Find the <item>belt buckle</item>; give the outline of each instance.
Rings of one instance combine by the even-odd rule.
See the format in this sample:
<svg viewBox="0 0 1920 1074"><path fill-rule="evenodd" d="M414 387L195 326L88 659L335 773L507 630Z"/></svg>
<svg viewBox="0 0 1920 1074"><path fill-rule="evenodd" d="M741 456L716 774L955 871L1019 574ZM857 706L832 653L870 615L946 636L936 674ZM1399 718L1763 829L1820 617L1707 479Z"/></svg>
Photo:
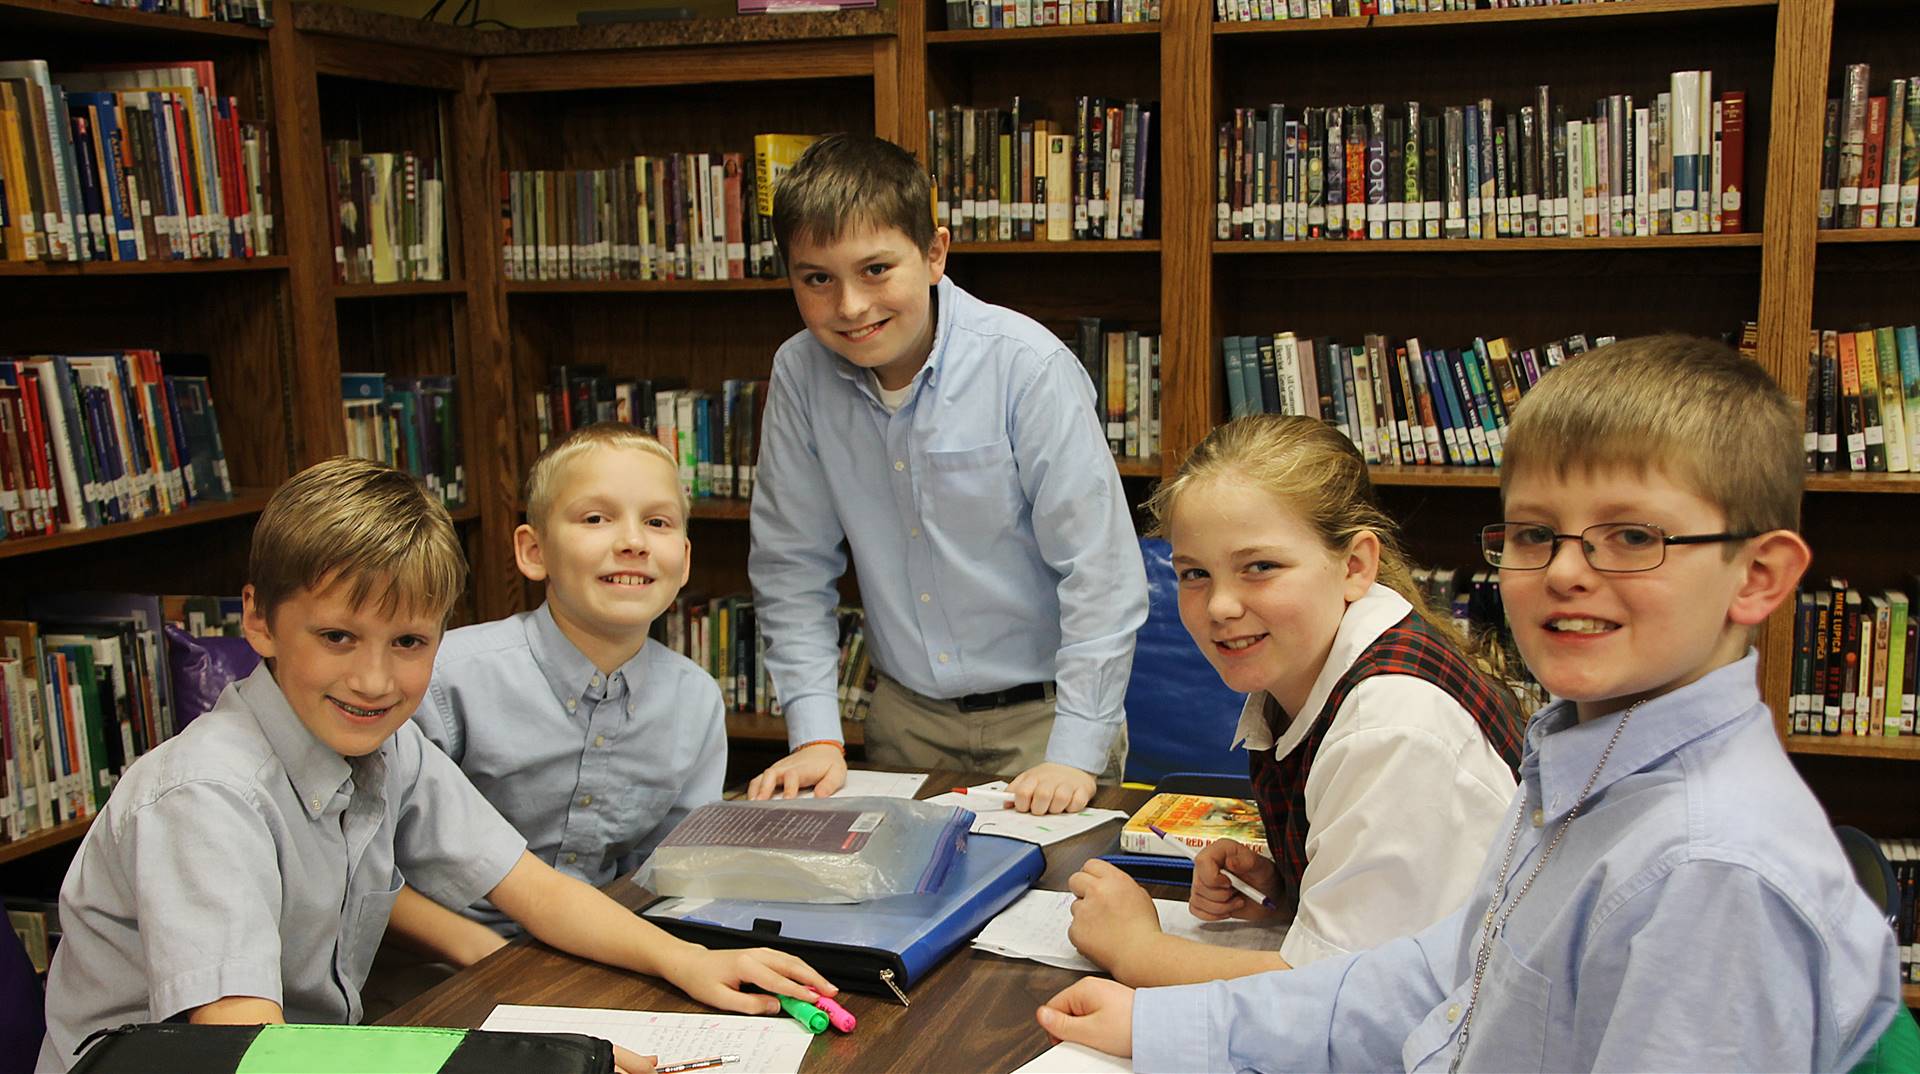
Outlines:
<svg viewBox="0 0 1920 1074"><path fill-rule="evenodd" d="M983 693L982 694L964 695L957 700L958 708L965 713L976 713L988 711L1001 707L1001 693Z"/></svg>

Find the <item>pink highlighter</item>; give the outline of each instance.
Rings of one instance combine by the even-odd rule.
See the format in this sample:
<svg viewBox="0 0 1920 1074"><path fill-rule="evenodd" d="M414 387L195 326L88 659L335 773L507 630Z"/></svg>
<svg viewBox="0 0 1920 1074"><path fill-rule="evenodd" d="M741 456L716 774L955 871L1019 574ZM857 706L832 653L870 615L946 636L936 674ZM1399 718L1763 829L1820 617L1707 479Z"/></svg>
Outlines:
<svg viewBox="0 0 1920 1074"><path fill-rule="evenodd" d="M826 1013L833 1028L842 1033L851 1033L858 1023L853 1015L834 1000L823 995L817 997L812 1003Z"/></svg>

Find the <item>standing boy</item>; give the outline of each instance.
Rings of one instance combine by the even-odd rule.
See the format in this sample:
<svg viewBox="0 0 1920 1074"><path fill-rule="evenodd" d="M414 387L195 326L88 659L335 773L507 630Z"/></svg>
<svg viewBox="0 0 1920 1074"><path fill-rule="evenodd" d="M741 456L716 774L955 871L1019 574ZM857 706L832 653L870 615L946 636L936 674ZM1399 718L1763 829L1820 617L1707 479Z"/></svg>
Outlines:
<svg viewBox="0 0 1920 1074"><path fill-rule="evenodd" d="M868 758L878 763L994 771L1009 776L1017 808L1037 813L1079 811L1101 781L1117 782L1125 757L1124 702L1136 630L1146 617L1145 575L1123 493L1096 414L1088 375L1061 342L1029 317L978 301L944 276L949 234L930 219L929 177L909 153L872 136L840 134L815 142L777 188L773 223L806 330L783 343L775 359L752 513L750 571L771 674L785 710L792 752L751 782L750 796L837 791L846 774L836 692L835 584L851 557L859 575L867 635L881 677L866 724Z"/></svg>
<svg viewBox="0 0 1920 1074"><path fill-rule="evenodd" d="M1139 991L1089 977L1054 997L1038 1016L1048 1033L1133 1057L1136 1070L1847 1070L1873 1045L1900 1003L1892 932L1857 884L1819 805L1786 758L1757 687L1752 635L1795 588L1811 557L1797 527L1803 466L1796 410L1761 368L1717 343L1662 335L1610 344L1552 373L1517 408L1502 473L1503 519L1482 532L1521 655L1555 700L1531 720L1510 825L1494 844L1467 906L1429 929L1366 951L1295 970L1203 985Z"/></svg>
<svg viewBox="0 0 1920 1074"><path fill-rule="evenodd" d="M413 720L528 841L528 852L559 871L598 886L630 870L691 810L721 797L727 753L722 697L710 674L648 636L652 623L673 602L690 571L687 506L673 458L658 440L634 426L610 422L588 425L548 448L529 469L525 523L514 532L516 561L524 576L546 583L546 599L535 611L450 632L440 650L431 684ZM467 915L496 929L511 930L513 924L496 907L472 907Z"/></svg>
<svg viewBox="0 0 1920 1074"><path fill-rule="evenodd" d="M252 675L226 689L212 711L132 765L84 839L59 894L64 937L50 971L40 1070L65 1070L88 1034L125 1023L183 1018L200 1024L355 1023L362 1017L360 990L404 878L443 905L466 906L483 895L540 939L563 950L669 980L700 1001L736 1011L774 1013L774 997L739 992L746 983L779 993L834 990L801 960L770 950L714 952L667 936L584 883L556 872L525 851L525 842L408 720L427 686L447 613L464 582L465 566L446 510L406 474L363 460L337 457L301 473L278 489L256 523L244 596L246 635L265 660Z"/></svg>

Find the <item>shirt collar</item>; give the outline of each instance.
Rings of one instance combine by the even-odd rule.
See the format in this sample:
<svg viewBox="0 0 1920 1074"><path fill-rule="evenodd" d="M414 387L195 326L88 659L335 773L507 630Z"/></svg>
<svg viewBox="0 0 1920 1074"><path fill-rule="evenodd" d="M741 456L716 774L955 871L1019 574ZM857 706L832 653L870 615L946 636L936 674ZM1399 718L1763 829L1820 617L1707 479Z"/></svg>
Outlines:
<svg viewBox="0 0 1920 1074"><path fill-rule="evenodd" d="M605 679L596 686L595 680L600 678L598 669L561 630L553 617L550 604L545 601L528 619L526 631L535 662L553 695L563 706L587 696L602 697L608 692ZM644 646L613 674L622 676L629 691L634 690L639 683L648 647Z"/></svg>
<svg viewBox="0 0 1920 1074"><path fill-rule="evenodd" d="M1317 715L1337 682L1381 635L1406 618L1413 608L1403 597L1377 582L1358 600L1348 606L1338 627L1332 647L1299 715L1295 713L1287 728L1276 738L1264 716L1268 694L1259 691L1247 696L1235 734L1234 747L1244 744L1250 750L1273 749L1276 757L1283 757L1301 740L1316 721L1309 716Z"/></svg>
<svg viewBox="0 0 1920 1074"><path fill-rule="evenodd" d="M1712 672L1693 683L1642 703L1622 733L1588 796L1591 801L1620 780L1651 767L1684 746L1714 734L1730 724L1762 712L1757 680L1757 653L1750 649L1744 657ZM1574 702L1558 699L1539 712L1528 727L1521 773L1523 780L1538 779L1543 823L1550 823L1571 809L1624 716L1624 712L1586 723L1579 722Z"/></svg>
<svg viewBox="0 0 1920 1074"><path fill-rule="evenodd" d="M348 760L319 740L293 710L264 660L250 675L236 686L239 696L260 727L275 755L286 772L292 787L309 819L318 819L348 782L353 770Z"/></svg>
<svg viewBox="0 0 1920 1074"><path fill-rule="evenodd" d="M960 292L950 277L944 276L935 287L931 311L935 321L932 349L927 360L916 374L915 379L923 387L936 381L952 331L954 303ZM876 406L881 405L873 380L867 371L822 345L829 352L835 372L853 384L855 388L873 400ZM903 401L900 409L905 410L912 402L917 390Z"/></svg>

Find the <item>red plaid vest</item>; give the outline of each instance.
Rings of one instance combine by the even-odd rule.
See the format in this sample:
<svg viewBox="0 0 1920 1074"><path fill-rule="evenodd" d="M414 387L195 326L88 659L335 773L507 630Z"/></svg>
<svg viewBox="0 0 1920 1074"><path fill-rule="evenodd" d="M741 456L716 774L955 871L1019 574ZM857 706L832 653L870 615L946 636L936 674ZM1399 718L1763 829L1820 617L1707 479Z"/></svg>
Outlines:
<svg viewBox="0 0 1920 1074"><path fill-rule="evenodd" d="M1272 749L1250 751L1250 773L1256 801L1263 818L1273 858L1289 891L1297 892L1307 864L1306 843L1308 827L1304 795L1309 769L1324 737L1331 714L1337 712L1349 693L1367 677L1384 674L1410 675L1433 684L1457 701L1475 720L1494 750L1511 767L1518 768L1525 714L1513 693L1482 674L1471 662L1434 634L1423 618L1412 612L1369 646L1334 685L1304 738L1283 758L1275 759Z"/></svg>

